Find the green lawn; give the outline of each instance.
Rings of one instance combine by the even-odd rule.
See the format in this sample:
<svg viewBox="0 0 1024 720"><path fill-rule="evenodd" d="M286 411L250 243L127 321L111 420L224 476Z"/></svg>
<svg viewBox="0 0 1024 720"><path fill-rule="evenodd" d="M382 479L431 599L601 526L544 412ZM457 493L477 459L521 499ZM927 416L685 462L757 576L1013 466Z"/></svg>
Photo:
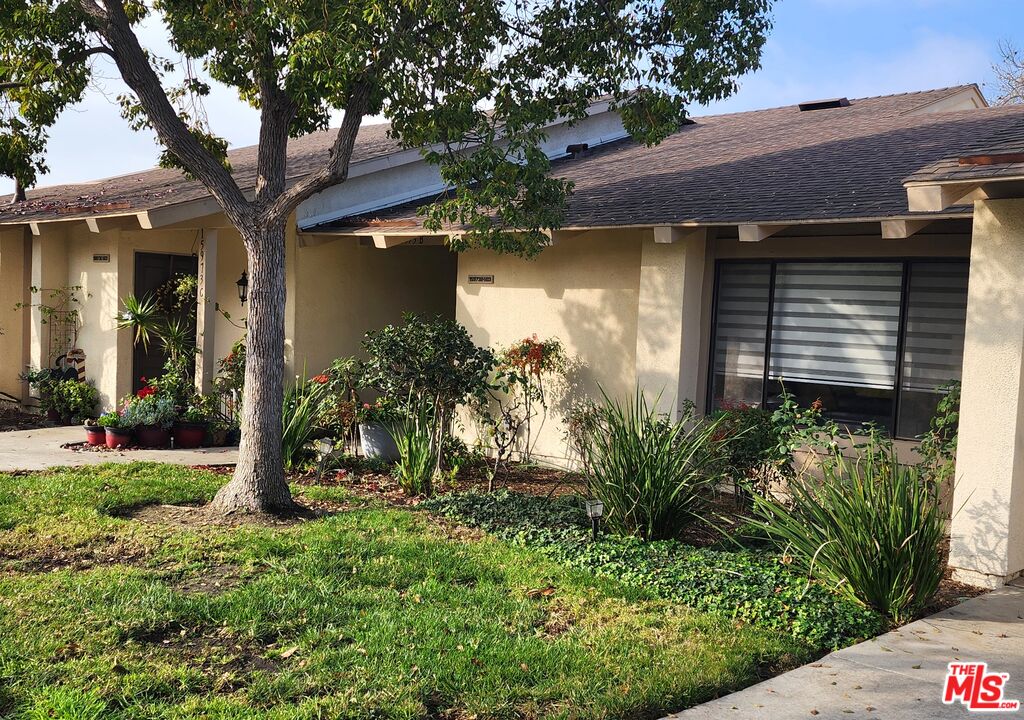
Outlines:
<svg viewBox="0 0 1024 720"><path fill-rule="evenodd" d="M195 502L210 498L224 478L208 473L152 464L135 464L22 476L0 475L0 717L69 720L121 718L409 718L656 717L750 683L767 671L791 665L808 656L806 646L777 631L739 625L556 562L535 551L480 534L452 532L420 512L379 507L324 488L315 489L317 500L350 500L353 507L329 517L286 527L173 527L117 517L119 511L138 504Z"/></svg>

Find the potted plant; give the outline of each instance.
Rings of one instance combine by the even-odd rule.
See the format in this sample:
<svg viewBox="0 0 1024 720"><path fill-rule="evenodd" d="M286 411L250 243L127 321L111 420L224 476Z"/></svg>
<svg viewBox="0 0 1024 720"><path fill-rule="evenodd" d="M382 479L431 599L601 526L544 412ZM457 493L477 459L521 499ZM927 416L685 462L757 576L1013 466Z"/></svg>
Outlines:
<svg viewBox="0 0 1024 720"><path fill-rule="evenodd" d="M133 428L140 447L155 448L168 447L171 437L170 429L174 422L176 414L173 398L152 392L145 392L149 387L143 389L127 403L122 413L122 418L128 426Z"/></svg>
<svg viewBox="0 0 1024 720"><path fill-rule="evenodd" d="M105 427L100 425L96 419L85 419L84 427L86 435L86 441L89 446L103 446L106 442L106 436Z"/></svg>
<svg viewBox="0 0 1024 720"><path fill-rule="evenodd" d="M104 429L105 435L105 443L108 448L114 449L126 447L131 444L132 436L131 428L126 426L122 415L116 411L111 411L103 415L97 420L97 424Z"/></svg>
<svg viewBox="0 0 1024 720"><path fill-rule="evenodd" d="M400 414L394 406L382 399L378 399L375 404L364 403L357 413L360 441L363 453L368 458L377 458L389 462L397 462L400 457L399 449L388 428L399 419Z"/></svg>
<svg viewBox="0 0 1024 720"><path fill-rule="evenodd" d="M40 408L46 413L47 419L54 421L60 421L59 411L54 407L51 399L53 387L59 379L54 371L47 368L41 369L32 369L19 374L19 379L24 380L38 396Z"/></svg>
<svg viewBox="0 0 1024 720"><path fill-rule="evenodd" d="M195 393L173 427L174 446L178 448L198 448L204 443L206 437L209 418L213 415L213 397Z"/></svg>

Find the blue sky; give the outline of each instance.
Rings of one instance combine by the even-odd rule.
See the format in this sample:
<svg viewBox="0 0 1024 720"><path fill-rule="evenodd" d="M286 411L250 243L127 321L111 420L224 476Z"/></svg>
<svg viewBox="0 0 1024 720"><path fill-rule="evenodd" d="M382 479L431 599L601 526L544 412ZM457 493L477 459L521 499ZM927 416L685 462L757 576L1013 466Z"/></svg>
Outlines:
<svg viewBox="0 0 1024 720"><path fill-rule="evenodd" d="M692 108L692 114L742 111L834 96L858 97L933 88L977 81L988 96L996 96L990 65L997 59L999 40L1009 40L1024 48L1024 3L1019 0L779 0L774 11L774 28L763 52L762 70L742 79L738 94L709 108ZM159 152L151 133L133 133L120 116L114 99L120 90L117 82L109 80L80 107L67 111L53 130L48 160L50 172L39 184L86 181L152 167ZM259 121L255 112L239 102L227 88L217 89L206 105L214 129L236 147L256 142ZM159 28L143 30L150 41L159 42ZM0 178L0 193L11 192L12 183Z"/></svg>

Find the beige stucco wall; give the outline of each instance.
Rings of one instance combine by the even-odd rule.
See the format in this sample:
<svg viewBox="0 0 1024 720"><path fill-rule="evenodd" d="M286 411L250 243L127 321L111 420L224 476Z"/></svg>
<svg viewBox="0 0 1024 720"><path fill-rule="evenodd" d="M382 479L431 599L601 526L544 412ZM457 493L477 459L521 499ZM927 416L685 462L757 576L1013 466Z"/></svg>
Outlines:
<svg viewBox="0 0 1024 720"><path fill-rule="evenodd" d="M29 302L28 287L30 283L29 262L31 255L31 243L27 236L27 230L19 228L0 231L0 334L0 390L18 398L23 398L25 389L18 376L23 371L28 360L26 338L28 323L26 311L16 309L17 303Z"/></svg>
<svg viewBox="0 0 1024 720"><path fill-rule="evenodd" d="M361 354L361 342L366 331L400 321L404 312L453 317L455 312L455 292L456 256L443 246L401 245L386 249L379 249L353 238L338 238L321 242L312 238L300 238L291 249L290 298L294 298L293 317L288 321L295 328L288 334L294 349L293 372L298 373L305 367L309 375L318 372L339 357Z"/></svg>
<svg viewBox="0 0 1024 720"><path fill-rule="evenodd" d="M961 227L939 225L936 232L899 240L888 240L862 226L836 228L835 234L802 227L757 243L742 243L720 231L703 232L681 229L671 235L672 243L656 243L652 230L634 229L557 234L557 241L532 262L479 250L463 254L459 260L457 316L481 345L498 347L532 334L558 337L581 364L579 388L592 397L598 396L597 383L619 398L631 397L639 382L651 400L662 392L662 406L668 411L681 399L693 400L701 412L705 409L715 262L721 259L756 259L874 257L968 257L971 236ZM557 405L536 434L535 453L543 459L562 464L568 454L563 441L564 424ZM469 285L468 275L494 275L494 285ZM913 458L909 444L902 455Z"/></svg>
<svg viewBox="0 0 1024 720"><path fill-rule="evenodd" d="M1021 270L1024 266L1024 200L978 201L975 208L965 345L954 505L959 511L953 516L950 564L959 580L995 587L1024 571L1024 422L1024 285L1021 281Z"/></svg>
<svg viewBox="0 0 1024 720"><path fill-rule="evenodd" d="M557 462L564 458L562 413L566 402L580 391L597 397L599 384L610 394L624 398L632 393L636 383L636 340L642 233L634 231L591 231L567 238L544 250L537 259L529 261L481 250L463 253L459 258L456 319L467 327L478 345L500 348L535 333L541 338L556 337L564 344L568 356L582 363L571 379L575 387L567 397L554 397L552 410L542 427L535 426L535 456ZM468 284L470 274L494 275L494 285Z"/></svg>

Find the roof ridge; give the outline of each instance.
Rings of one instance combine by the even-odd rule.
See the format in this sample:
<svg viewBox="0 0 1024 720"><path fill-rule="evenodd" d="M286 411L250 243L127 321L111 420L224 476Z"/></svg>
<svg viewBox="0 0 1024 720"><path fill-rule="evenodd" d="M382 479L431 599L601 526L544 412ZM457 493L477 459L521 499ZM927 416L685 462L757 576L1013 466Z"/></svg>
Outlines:
<svg viewBox="0 0 1024 720"><path fill-rule="evenodd" d="M979 88L977 83L966 83L959 85L920 90L874 95L852 98L847 99L852 103L882 99L894 98L935 93L945 93L934 100L937 101L971 87ZM800 103L789 103L783 105L724 113L720 113L705 115L694 115L690 116L693 120L728 117L732 116L797 108Z"/></svg>

